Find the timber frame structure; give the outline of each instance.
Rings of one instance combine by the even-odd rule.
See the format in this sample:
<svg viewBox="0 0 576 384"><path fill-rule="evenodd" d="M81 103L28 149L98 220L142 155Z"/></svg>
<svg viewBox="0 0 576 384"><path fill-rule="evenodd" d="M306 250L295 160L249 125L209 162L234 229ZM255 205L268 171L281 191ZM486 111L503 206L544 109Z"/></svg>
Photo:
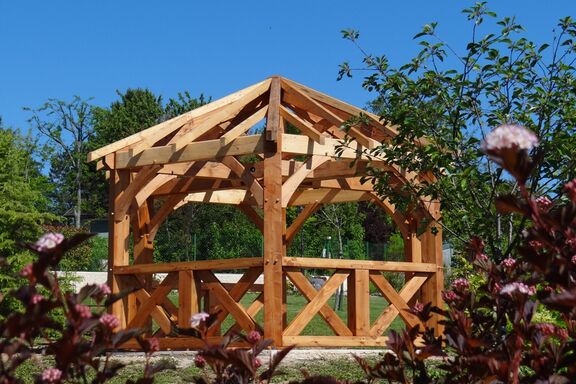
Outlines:
<svg viewBox="0 0 576 384"><path fill-rule="evenodd" d="M397 186L430 176L409 173L380 161L370 161L361 153L362 149L371 149L397 135L394 128L380 123L376 116L285 78L274 76L254 85L96 150L87 155L89 161L98 160L98 168L109 171L110 199L108 282L114 294L130 288L134 292L112 305L110 311L120 319L120 328L139 327L158 337L161 349L184 349L202 347L201 341L185 335L192 314L202 311L217 312L220 320L230 316L235 323L227 332L259 330L278 347L294 344L298 346L384 346L386 330L398 315L409 326L420 321L405 309L416 299L440 306L443 284L441 228L437 224L440 215L438 202L423 202L408 216L403 215L386 199L377 198L370 183L360 183L368 165L389 173ZM325 203L372 200L389 214L404 237L405 262L368 261L286 256L286 249L308 217ZM165 263L153 263L154 238L161 224L172 211L189 202L234 204L263 232L264 257ZM289 323L286 313L286 289L288 280L309 302ZM326 302L346 280L348 286L346 319L340 318ZM314 315L320 315L335 336L300 335ZM305 277L304 270L319 268L333 272L326 282L318 291ZM350 146L336 151L345 134L340 128L346 120L364 113L364 122L349 129L348 135L355 139ZM370 315L370 284L374 285L389 304L381 313ZM222 283L213 272L220 270L245 270L240 280L233 284ZM386 278L384 272L405 273L405 284L398 292ZM286 225L286 207L302 206L296 220ZM249 290L260 292L252 303L246 306L239 302ZM216 324L209 329L210 340L217 341L225 332ZM252 128L261 121L266 121L265 131L254 135ZM167 296L173 289L178 291L178 303L173 303ZM300 134L285 133L286 122L296 128ZM421 223L428 223L424 234L416 231ZM166 274L160 283L153 281L153 275ZM263 326L254 320L263 309ZM240 161L246 155L252 156L252 163ZM137 347L136 342L127 342L126 347ZM263 284L255 283L263 273Z"/></svg>

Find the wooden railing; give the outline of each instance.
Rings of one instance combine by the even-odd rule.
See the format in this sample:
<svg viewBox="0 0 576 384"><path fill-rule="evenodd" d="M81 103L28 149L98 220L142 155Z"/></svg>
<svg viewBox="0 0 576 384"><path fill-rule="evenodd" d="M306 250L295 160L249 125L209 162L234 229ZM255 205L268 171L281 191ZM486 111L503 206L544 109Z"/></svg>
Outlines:
<svg viewBox="0 0 576 384"><path fill-rule="evenodd" d="M391 262L285 257L282 265L285 282L290 281L298 292L309 302L288 322L285 304L284 308L282 345L317 346L370 346L383 345L386 341L385 332L398 315L409 327L418 324L419 320L406 310L410 301L415 297L427 279L437 271L436 264L403 262ZM255 282L263 272L263 259L259 257L237 259L117 266L113 273L121 287L137 288L124 302L126 326L148 329L149 333L159 337L162 348L181 349L201 347L201 341L185 336L192 315L197 312L204 311L218 314L219 322L210 328L208 333L212 341L216 341L226 333L264 329L255 319L264 306L263 286ZM347 286L347 314L344 321L327 302L345 282ZM317 314L333 332L335 336L307 335L300 334ZM371 284L389 304L381 312L372 316L371 322L370 289ZM315 289L304 272L308 269L321 269L328 272L329 276L321 288ZM245 270L239 281L232 284L222 283L213 272L218 270ZM397 291L382 272L405 275L405 284ZM219 326L228 315L233 319L233 325L225 331ZM257 292L247 305L240 303L249 291ZM161 273L167 274L160 283L153 283L151 277ZM176 304L169 298L170 292L178 291ZM125 347L134 347L136 343L127 343Z"/></svg>

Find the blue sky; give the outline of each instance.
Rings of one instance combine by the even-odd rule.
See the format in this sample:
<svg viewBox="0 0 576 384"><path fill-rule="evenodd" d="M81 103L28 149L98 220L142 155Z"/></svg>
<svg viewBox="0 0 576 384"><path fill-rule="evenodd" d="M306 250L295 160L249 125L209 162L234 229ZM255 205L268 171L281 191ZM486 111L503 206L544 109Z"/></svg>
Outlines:
<svg viewBox="0 0 576 384"><path fill-rule="evenodd" d="M123 91L129 88L148 88L166 99L186 90L193 96L203 93L216 99L277 73L359 106L364 106L371 96L360 88L360 75L352 80L336 81L338 65L344 61L357 62L359 55L353 45L340 37L340 29L351 28L361 31L361 44L370 52L387 55L393 64L403 64L419 50L412 37L426 22L439 21L438 33L458 50L463 51L471 30L461 9L474 3L470 1L426 0L398 1L313 1L149 1L143 0L55 1L0 0L0 113L6 126L28 129L28 115L21 107L38 107L49 98L69 100L76 94L84 98L93 97L92 103L104 106L117 99L116 90ZM576 15L576 0L503 0L489 2L489 7L500 15L514 16L526 28L528 37L538 42L551 41L552 31L560 17Z"/></svg>

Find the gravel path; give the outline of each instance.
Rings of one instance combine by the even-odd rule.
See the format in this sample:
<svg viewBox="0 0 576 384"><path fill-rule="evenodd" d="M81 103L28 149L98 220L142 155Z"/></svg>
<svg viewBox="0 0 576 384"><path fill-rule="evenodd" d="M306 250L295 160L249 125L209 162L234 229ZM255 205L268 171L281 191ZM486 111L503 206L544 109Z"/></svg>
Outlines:
<svg viewBox="0 0 576 384"><path fill-rule="evenodd" d="M296 365L304 363L319 362L328 360L343 359L352 359L352 353L362 357L376 357L382 354L383 349L293 349L284 359L282 364ZM162 351L153 354L153 361L165 358L173 358L179 368L184 368L193 364L196 352L192 351ZM113 359L126 363L142 363L143 353L139 352L117 352L112 355ZM266 363L268 361L271 350L267 350L260 355Z"/></svg>

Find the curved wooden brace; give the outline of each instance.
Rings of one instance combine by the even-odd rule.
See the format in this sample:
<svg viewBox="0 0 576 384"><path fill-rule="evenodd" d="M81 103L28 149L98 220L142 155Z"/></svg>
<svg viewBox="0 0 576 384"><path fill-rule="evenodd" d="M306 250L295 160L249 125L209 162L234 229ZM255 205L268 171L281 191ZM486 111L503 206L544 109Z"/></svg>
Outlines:
<svg viewBox="0 0 576 384"><path fill-rule="evenodd" d="M141 169L132 180L124 191L121 191L115 205L115 209L114 213L115 217L123 217L127 212L135 195L152 180L156 177L158 171L162 169L162 165L156 165L152 166L146 166Z"/></svg>
<svg viewBox="0 0 576 384"><path fill-rule="evenodd" d="M324 156L316 156L314 155L311 157L283 183L282 188L282 206L283 208L287 207L290 200L293 194L302 182L312 171L326 162L330 160L330 157Z"/></svg>
<svg viewBox="0 0 576 384"><path fill-rule="evenodd" d="M258 180L253 177L250 172L246 169L244 165L233 156L227 156L222 158L221 162L225 165L243 181L252 193L257 202L260 207L263 207L263 196L264 194L263 189Z"/></svg>
<svg viewBox="0 0 576 384"><path fill-rule="evenodd" d="M150 220L149 233L149 241L153 241L161 224L163 223L166 218L174 209L185 197L187 195L175 195L166 200L162 206L154 215Z"/></svg>

